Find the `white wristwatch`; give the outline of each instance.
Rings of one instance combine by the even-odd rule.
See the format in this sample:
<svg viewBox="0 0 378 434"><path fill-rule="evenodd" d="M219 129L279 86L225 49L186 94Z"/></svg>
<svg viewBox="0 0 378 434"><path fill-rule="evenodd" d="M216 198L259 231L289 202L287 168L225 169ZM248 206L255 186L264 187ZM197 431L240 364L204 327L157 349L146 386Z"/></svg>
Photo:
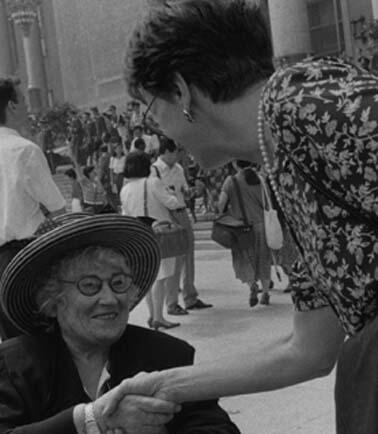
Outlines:
<svg viewBox="0 0 378 434"><path fill-rule="evenodd" d="M85 423L86 433L89 434L101 434L101 432L97 423L94 413L93 405L94 404L90 403L85 405L84 413L85 417Z"/></svg>

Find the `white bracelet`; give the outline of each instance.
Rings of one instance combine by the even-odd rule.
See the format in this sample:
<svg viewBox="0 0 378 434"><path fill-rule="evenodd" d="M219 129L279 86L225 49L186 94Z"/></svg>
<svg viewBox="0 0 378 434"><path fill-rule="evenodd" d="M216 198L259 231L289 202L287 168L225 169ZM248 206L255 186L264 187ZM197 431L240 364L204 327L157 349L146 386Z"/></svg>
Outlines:
<svg viewBox="0 0 378 434"><path fill-rule="evenodd" d="M94 413L93 405L94 404L90 403L85 406L85 423L86 433L89 434L101 434L101 432L97 423Z"/></svg>

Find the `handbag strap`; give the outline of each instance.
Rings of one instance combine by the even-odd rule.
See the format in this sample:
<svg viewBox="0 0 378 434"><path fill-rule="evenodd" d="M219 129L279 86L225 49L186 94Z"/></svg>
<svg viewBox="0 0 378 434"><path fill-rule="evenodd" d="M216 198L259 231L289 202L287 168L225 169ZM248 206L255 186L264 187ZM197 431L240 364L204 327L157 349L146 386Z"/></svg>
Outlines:
<svg viewBox="0 0 378 434"><path fill-rule="evenodd" d="M160 179L162 179L159 169L154 165L151 166L155 169L157 177Z"/></svg>
<svg viewBox="0 0 378 434"><path fill-rule="evenodd" d="M341 208L347 211L355 220L366 223L370 225L373 223L378 224L378 216L372 213L367 212L363 210L359 210L356 208L350 205L345 201L336 196L332 191L324 189L323 187L304 171L299 165L291 156L287 154L290 160L294 165L300 173L305 180L317 191L323 195L323 196L332 201Z"/></svg>
<svg viewBox="0 0 378 434"><path fill-rule="evenodd" d="M147 198L148 194L147 189L147 178L145 178L144 185L144 215L147 216L148 216L148 205Z"/></svg>
<svg viewBox="0 0 378 434"><path fill-rule="evenodd" d="M242 214L243 219L246 226L248 226L249 225L245 208L243 199L242 198L241 189L240 191L240 186L235 176L232 176L232 179L233 183L237 196L239 204Z"/></svg>
<svg viewBox="0 0 378 434"><path fill-rule="evenodd" d="M263 209L269 211L273 210L274 208L272 202L272 201L268 188L267 183L263 175L259 174L260 184L261 184L262 196Z"/></svg>

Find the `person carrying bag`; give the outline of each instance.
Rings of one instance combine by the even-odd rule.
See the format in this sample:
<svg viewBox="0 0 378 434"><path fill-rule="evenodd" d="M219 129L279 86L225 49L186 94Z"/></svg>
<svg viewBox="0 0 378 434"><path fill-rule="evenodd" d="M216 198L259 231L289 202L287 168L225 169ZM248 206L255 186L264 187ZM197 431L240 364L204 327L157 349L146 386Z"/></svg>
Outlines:
<svg viewBox="0 0 378 434"><path fill-rule="evenodd" d="M232 263L236 278L250 287L249 305L253 307L259 302L257 294L258 290L257 281L261 280L263 292L260 300L261 304L269 305L269 289L271 273L271 265L272 261L271 252L266 242L264 220L264 211L261 193L261 180L251 166L251 163L239 160L233 163L237 174L226 179L223 186L218 206L221 212L228 208L228 217L233 222L240 222L236 230L232 232L233 240L231 244Z"/></svg>
<svg viewBox="0 0 378 434"><path fill-rule="evenodd" d="M162 259L167 258L185 255L189 247L186 229L177 223L166 220L162 221L157 221L152 224L152 228L157 238L160 247ZM148 200L147 177L144 182L144 212L145 216L149 216L148 209Z"/></svg>
<svg viewBox="0 0 378 434"><path fill-rule="evenodd" d="M253 241L253 228L248 222L244 205L239 185L235 177L232 177L233 186L238 198L239 206L243 216L243 218L239 219L227 213L223 214L214 221L211 236L212 240L226 248L231 249L236 245L242 248L247 248Z"/></svg>

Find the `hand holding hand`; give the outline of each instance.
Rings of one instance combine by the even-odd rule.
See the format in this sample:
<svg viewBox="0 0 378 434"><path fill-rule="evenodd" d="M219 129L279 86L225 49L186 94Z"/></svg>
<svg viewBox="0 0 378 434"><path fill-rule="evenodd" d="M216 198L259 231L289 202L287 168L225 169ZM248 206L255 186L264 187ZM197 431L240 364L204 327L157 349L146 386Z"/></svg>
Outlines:
<svg viewBox="0 0 378 434"><path fill-rule="evenodd" d="M122 427L128 434L160 434L164 432L164 426L173 418L177 408L175 404L160 400L155 398L132 395L126 395L119 404L116 410L105 422L107 427L113 429Z"/></svg>
<svg viewBox="0 0 378 434"><path fill-rule="evenodd" d="M109 417L116 409L123 398L128 394L148 396L156 396L163 400L166 397L161 395L157 396L160 390L161 384L161 374L157 372L148 373L142 372L132 378L124 380L117 387L112 390L113 393L109 397L104 404L104 414Z"/></svg>

